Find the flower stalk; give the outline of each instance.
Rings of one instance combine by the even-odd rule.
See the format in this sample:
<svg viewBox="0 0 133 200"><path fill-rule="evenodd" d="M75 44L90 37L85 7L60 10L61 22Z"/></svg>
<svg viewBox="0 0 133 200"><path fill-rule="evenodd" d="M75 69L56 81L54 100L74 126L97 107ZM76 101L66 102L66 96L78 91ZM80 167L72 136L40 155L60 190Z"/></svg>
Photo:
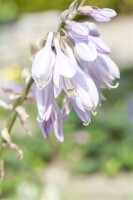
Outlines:
<svg viewBox="0 0 133 200"><path fill-rule="evenodd" d="M84 5L86 1L87 0L82 0L79 6L79 7Z"/></svg>
<svg viewBox="0 0 133 200"><path fill-rule="evenodd" d="M112 17L116 16L116 12L112 9L106 8L101 9L94 6L84 6L86 0L82 0L78 4L78 0L74 0L71 4L68 9L61 13L60 22L55 33L50 31L47 35L47 39L43 39L40 44L31 46L32 48L31 54L33 59L31 73L30 72L31 78L26 81L26 85L22 92L15 92L11 89L7 88L3 90L10 96L9 99L16 99L15 103L10 105L6 104L4 101L0 101L0 106L11 111L6 127L1 131L0 146L0 179L4 177L2 154L4 147L8 147L17 151L19 159L23 158L23 153L21 149L19 149L18 145L12 142L10 134L17 117L19 118L22 125L27 131L29 131L25 123L28 116L25 110L22 106L24 102L27 98L31 99L30 92L32 93L32 85L35 81L35 93L38 110L38 115L37 119L44 138L49 138L50 129L53 128L56 137L58 141L63 142L64 138L63 133L63 122L69 114L72 108L75 108L73 109L86 127L91 121L91 114L96 115L95 109L100 105L101 101L105 99L100 90L102 88L117 88L118 82L114 87L112 84L115 79L120 77L120 73L116 64L109 58L110 50L106 44L100 39L100 33L98 27L92 22L87 21L79 22L74 20L78 16L87 16L92 18L99 22L106 22L110 21ZM59 96L62 91L65 92L65 95L61 109L55 99Z"/></svg>
<svg viewBox="0 0 133 200"><path fill-rule="evenodd" d="M58 34L65 25L66 25L64 21L62 21L58 27L56 33L57 36ZM70 20L74 20L77 15L78 15L78 11L77 11L70 17L67 18ZM82 0L78 7L83 6L85 4L86 0Z"/></svg>
<svg viewBox="0 0 133 200"><path fill-rule="evenodd" d="M100 33L96 25L90 21L81 22L73 21L78 16L88 16L100 22L105 22L110 21L112 17L116 16L116 12L112 9L106 8L101 9L93 6L84 6L86 0L82 0L78 4L78 0L74 0L71 4L68 9L61 13L59 25L56 32L50 32L47 34L47 38L41 46L35 46L33 57L33 60L31 72L31 77L24 90L20 94L11 109L11 113L6 127L2 132L2 140L0 141L12 145L9 135L15 122L17 117L19 117L22 124L25 129L24 123L27 117L24 107L20 109L18 114L18 107L21 107L28 95L32 84L35 80L36 97L38 110L38 122L45 138L49 138L49 132L52 126L56 136L59 141L63 142L62 129L62 113L64 108L60 109L55 99L63 90L68 98L67 100L69 107L68 112L73 106L77 114L84 124L89 124L91 121L91 114L104 98L100 91L100 88L113 88L112 83L115 79L120 77L119 70L115 63L109 58L110 50L106 44L100 39ZM15 148L19 148L15 146Z"/></svg>
<svg viewBox="0 0 133 200"><path fill-rule="evenodd" d="M8 132L9 133L10 133L15 121L17 117L17 111L15 110L18 106L22 105L26 97L29 92L30 88L34 81L31 77L30 79L22 93L21 97L18 98L15 103L13 107L13 109L10 117L8 122L7 123L7 127L6 125Z"/></svg>
<svg viewBox="0 0 133 200"><path fill-rule="evenodd" d="M31 77L25 88L22 93L21 97L18 98L14 104L11 115L9 118L8 122L7 123L7 127L6 125L8 132L9 133L10 133L15 122L17 117L17 111L15 109L19 106L23 104L26 97L29 92L30 88L34 81L32 77ZM58 28L57 30L57 34L59 33L61 29L65 24L66 23L62 22L61 23ZM83 6L84 5L86 0L82 0L79 6ZM76 11L76 13L68 20L72 20L76 17L77 13Z"/></svg>

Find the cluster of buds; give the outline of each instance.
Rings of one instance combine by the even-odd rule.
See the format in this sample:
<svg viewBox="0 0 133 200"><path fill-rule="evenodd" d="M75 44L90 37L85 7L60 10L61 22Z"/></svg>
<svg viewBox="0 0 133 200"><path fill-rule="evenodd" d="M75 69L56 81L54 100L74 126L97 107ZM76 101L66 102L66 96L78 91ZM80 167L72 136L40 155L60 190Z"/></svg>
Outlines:
<svg viewBox="0 0 133 200"><path fill-rule="evenodd" d="M109 56L110 52L109 48L100 38L100 33L98 28L94 23L87 21L80 22L74 21L76 15L93 17L97 22L105 22L111 20L116 14L115 10L104 8L103 10L93 6L78 6L78 1L76 0L70 5L69 10L66 10L61 14L59 27L57 33L49 32L46 39L43 43L42 47L35 55L33 59L32 70L32 77L36 85L36 98L38 110L38 119L39 125L45 138L48 138L51 127L53 127L56 137L61 143L64 139L63 134L63 122L74 107L76 113L83 122L84 125L88 125L91 121L91 113L95 115L95 110L99 104L104 98L99 88L115 88L119 85L117 83L114 87L112 83L115 79L120 77L119 69ZM59 108L56 99L61 93L63 91L64 98L61 109Z"/></svg>

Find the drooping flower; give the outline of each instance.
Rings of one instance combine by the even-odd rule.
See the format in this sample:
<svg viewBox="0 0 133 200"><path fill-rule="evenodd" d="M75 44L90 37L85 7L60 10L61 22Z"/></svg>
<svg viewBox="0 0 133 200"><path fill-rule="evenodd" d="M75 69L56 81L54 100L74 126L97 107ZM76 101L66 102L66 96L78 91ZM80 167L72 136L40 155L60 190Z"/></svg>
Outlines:
<svg viewBox="0 0 133 200"><path fill-rule="evenodd" d="M77 70L76 69L76 64L67 56L63 53L60 46L59 42L55 37L54 42L54 43L56 51L56 57L54 69L53 76L54 83L56 88L60 90L60 88L63 86L60 83L61 77L71 78L75 75ZM57 96L56 93L55 96Z"/></svg>
<svg viewBox="0 0 133 200"><path fill-rule="evenodd" d="M63 98L63 103L61 112L62 112L63 119L66 119L70 113L71 109L74 108L76 113L77 113L78 117L83 121L84 125L89 124L91 121L91 115L89 111L85 110L84 111L78 108L78 107L75 103L73 99L72 99L67 96L65 96L64 100Z"/></svg>
<svg viewBox="0 0 133 200"><path fill-rule="evenodd" d="M70 31L69 32L73 34L73 36L79 39L83 39L83 40L87 39L89 34L89 30L86 25L85 25L82 23L77 22L68 20L65 21L65 22L69 27Z"/></svg>
<svg viewBox="0 0 133 200"><path fill-rule="evenodd" d="M83 23L88 27L89 31L89 35L95 37L99 37L100 36L100 32L97 26L92 22L90 22L87 21Z"/></svg>
<svg viewBox="0 0 133 200"><path fill-rule="evenodd" d="M49 118L51 114L52 107L54 96L53 88L51 84L48 84L46 87L41 90L37 88L36 89L36 98L38 110L38 118L37 118L39 122L43 122L45 120L46 122Z"/></svg>
<svg viewBox="0 0 133 200"><path fill-rule="evenodd" d="M63 133L63 121L62 116L60 110L58 106L55 102L53 102L51 111L50 115L48 119L41 122L39 122L39 125L43 134L44 137L47 138L49 137L49 135L51 127L53 127L55 135L58 141L59 140L61 142L63 142L64 138Z"/></svg>
<svg viewBox="0 0 133 200"><path fill-rule="evenodd" d="M36 89L36 98L38 110L38 117L37 119L39 123L39 125L45 138L48 138L49 136L50 128L53 127L55 134L57 139L62 142L63 140L63 135L62 120L62 116L60 110L58 106L54 100L54 92L52 84L51 83L46 86L46 87L41 90L37 88Z"/></svg>
<svg viewBox="0 0 133 200"><path fill-rule="evenodd" d="M90 77L85 75L86 74L81 74L79 71L73 78L69 79L65 78L63 82L63 88L65 92L68 96L68 97L72 99L79 108L80 109L84 111L85 111L85 109L90 111L96 108L98 104L99 98L97 89L93 81ZM87 102L86 100L87 98Z"/></svg>
<svg viewBox="0 0 133 200"><path fill-rule="evenodd" d="M96 60L97 56L97 51L95 45L91 42L93 41L82 41L75 38L74 40L75 44L74 50L76 55L77 56L81 58L81 59L85 61L92 62Z"/></svg>
<svg viewBox="0 0 133 200"><path fill-rule="evenodd" d="M60 77L61 85L63 89L69 97L73 99L82 110L84 110L86 106L87 111L88 110L95 109L98 103L99 99L97 90L95 85L92 79L80 69L72 51L66 43L66 53L69 58L72 62L76 70L76 73L72 76L69 77L65 76ZM89 100L86 102L83 101L87 98ZM71 68L70 69L71 71Z"/></svg>
<svg viewBox="0 0 133 200"><path fill-rule="evenodd" d="M83 7L79 7L78 10L80 15L90 16L94 18L96 21L101 22L105 22L110 21L112 17L116 16L117 14L113 9L105 8L101 9L97 7L93 6L81 6Z"/></svg>
<svg viewBox="0 0 133 200"><path fill-rule="evenodd" d="M66 23L70 26L70 30L68 30L68 35L69 33L70 37L74 43L74 47L75 55L79 57L83 60L88 62L92 62L96 60L98 52L106 54L108 54L110 53L110 49L109 48L98 36L100 36L99 32L97 27L92 23L87 22L79 23L72 21L67 20ZM80 27L79 29L77 28Z"/></svg>
<svg viewBox="0 0 133 200"><path fill-rule="evenodd" d="M86 71L91 77L94 81L98 87L112 87L114 86L111 86L112 80L113 82L116 78L120 78L120 74L119 70L117 66L113 61L113 60L106 55L102 54L98 54L97 60L91 63L83 62L84 61L79 61L79 63L80 67Z"/></svg>
<svg viewBox="0 0 133 200"><path fill-rule="evenodd" d="M38 119L39 125L45 138L49 137L51 127L53 127L57 139L62 142L64 138L63 135L63 121L67 118L70 113L71 109L74 109L78 116L83 122L84 125L88 125L91 121L91 113L95 115L94 111L101 102L105 98L99 89L108 87L111 88L116 88L112 84L115 79L120 77L119 69L110 57L109 59L110 49L100 38L100 32L97 26L92 22L87 21L79 22L73 20L77 13L81 16L82 15L93 17L96 21L103 22L111 20L116 14L114 10L106 8L102 9L92 6L86 6L78 7L78 0L75 0L70 6L70 7L61 14L58 31L54 34L50 32L47 37L45 45L34 57L32 68L32 76L36 84L36 96L38 111ZM56 96L57 98L63 89L65 96L61 110L55 100Z"/></svg>
<svg viewBox="0 0 133 200"><path fill-rule="evenodd" d="M52 46L53 34L51 31L48 35L44 48L39 51L35 56L34 61L33 59L32 72L32 76L35 81L36 85L39 89L43 89L50 81L52 77L52 72L55 60L55 56L52 50Z"/></svg>
<svg viewBox="0 0 133 200"><path fill-rule="evenodd" d="M80 119L80 120L84 123L82 124L86 126L87 124L88 126L91 121L91 112L85 109L84 111L80 109L79 108L75 103L76 102L72 101L72 105L74 108L76 113Z"/></svg>

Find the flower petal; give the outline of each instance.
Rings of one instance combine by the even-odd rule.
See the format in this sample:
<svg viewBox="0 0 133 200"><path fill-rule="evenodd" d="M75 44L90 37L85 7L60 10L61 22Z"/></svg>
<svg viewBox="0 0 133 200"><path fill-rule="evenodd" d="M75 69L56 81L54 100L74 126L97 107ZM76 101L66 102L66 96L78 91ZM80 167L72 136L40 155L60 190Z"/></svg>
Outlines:
<svg viewBox="0 0 133 200"><path fill-rule="evenodd" d="M89 14L89 15L95 19L96 21L101 22L106 22L111 20L111 18L117 15L115 11L112 9L105 8L101 9L97 8L92 10L94 11L93 12Z"/></svg>
<svg viewBox="0 0 133 200"><path fill-rule="evenodd" d="M75 52L82 60L86 61L91 62L95 60L96 60L97 54L97 52L94 44L93 44L90 40L88 44L84 42L80 41L77 40L75 44Z"/></svg>
<svg viewBox="0 0 133 200"><path fill-rule="evenodd" d="M83 111L77 107L77 106L73 100L72 103L72 104L77 114L81 120L85 123L90 123L91 121L91 117L90 112L85 110L86 111Z"/></svg>
<svg viewBox="0 0 133 200"><path fill-rule="evenodd" d="M52 112L51 118L52 122L52 124L55 134L56 138L61 142L63 142L64 138L63 133L62 120L62 116L59 108L57 104L54 102Z"/></svg>
<svg viewBox="0 0 133 200"><path fill-rule="evenodd" d="M36 98L38 110L38 121L40 122L45 120L46 121L48 120L51 114L52 104L53 98L54 98L52 85L50 84L47 86L42 90L38 90L40 89L36 88Z"/></svg>
<svg viewBox="0 0 133 200"><path fill-rule="evenodd" d="M59 42L55 37L54 42L54 43L57 55L56 58L55 67L54 71L56 70L59 72L55 72L53 73L57 74L58 78L58 84L59 82L59 75L65 76L65 77L69 78L73 77L76 73L76 68L75 64L69 57L64 54L63 53L61 50ZM56 78L55 76L54 81Z"/></svg>
<svg viewBox="0 0 133 200"><path fill-rule="evenodd" d="M50 75L53 68L54 62L54 55L51 48L51 44L53 39L53 34L54 33L50 32L47 38L46 44L44 48L39 51L36 55L34 61L33 59L32 72L32 76L36 83L40 85L40 83L39 79L41 79L42 87L44 86L44 82L45 82L44 80Z"/></svg>
<svg viewBox="0 0 133 200"><path fill-rule="evenodd" d="M101 87L102 86L106 85L106 83L107 83L116 79L116 78L120 78L120 74L119 70L117 66L113 61L112 59L105 55L101 54L99 54L97 60L95 62L88 64L88 71L93 79L97 85Z"/></svg>
<svg viewBox="0 0 133 200"><path fill-rule="evenodd" d="M90 38L96 46L97 51L102 53L109 54L111 52L110 49L100 38L96 37L90 37Z"/></svg>
<svg viewBox="0 0 133 200"><path fill-rule="evenodd" d="M49 134L51 126L51 119L50 117L47 121L39 122L39 126L42 132L45 139L47 139L49 136Z"/></svg>
<svg viewBox="0 0 133 200"><path fill-rule="evenodd" d="M89 35L96 37L99 37L100 35L99 29L98 28L94 23L90 22L84 22L84 24L88 27L89 31Z"/></svg>
<svg viewBox="0 0 133 200"><path fill-rule="evenodd" d="M77 22L73 21L66 20L66 22L65 20L66 24L70 27L71 32L74 32L72 33L76 36L75 37L83 39L86 39L88 37L89 33L89 29L82 23Z"/></svg>
<svg viewBox="0 0 133 200"><path fill-rule="evenodd" d="M71 85L72 83L73 87L76 91L74 98L73 98L78 107L83 111L86 109L87 110L95 109L97 106L99 102L99 96L96 85L90 77L90 76L86 74L82 71L81 71L75 75L71 80Z"/></svg>

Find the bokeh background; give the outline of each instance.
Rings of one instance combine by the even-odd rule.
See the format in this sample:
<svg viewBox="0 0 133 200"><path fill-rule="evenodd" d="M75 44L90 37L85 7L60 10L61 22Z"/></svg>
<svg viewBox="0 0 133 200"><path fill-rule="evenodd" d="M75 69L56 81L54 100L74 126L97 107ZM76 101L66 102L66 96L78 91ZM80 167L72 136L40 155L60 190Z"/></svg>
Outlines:
<svg viewBox="0 0 133 200"><path fill-rule="evenodd" d="M102 39L111 47L112 51L111 56L119 66L121 72L120 87L114 90L105 90L103 92L108 100L102 103L102 107L97 108L98 113L96 117L92 117L92 122L88 127L84 127L73 110L64 125L64 130L65 140L63 145L56 141L53 133L51 133L51 138L47 141L43 139L36 120L37 110L35 103L30 103L25 106L29 115L28 123L32 133L30 137L17 121L12 131L12 135L13 141L19 145L24 152L24 160L18 161L16 152L6 149L1 157L5 160L5 176L1 185L2 191L2 198L6 200L79 200L133 200L133 0L89 0L87 4L96 6L113 8L118 12L118 16L108 23L100 24L96 24L100 27ZM24 84L24 80L21 79L21 72L24 67L30 67L31 63L29 49L29 42L35 42L36 38L44 37L47 31L56 29L61 10L66 9L72 0L25 0L0 0L0 84L2 85L10 81L14 81ZM9 113L0 107L0 130L5 126ZM6 96L0 90L0 98L6 100Z"/></svg>

